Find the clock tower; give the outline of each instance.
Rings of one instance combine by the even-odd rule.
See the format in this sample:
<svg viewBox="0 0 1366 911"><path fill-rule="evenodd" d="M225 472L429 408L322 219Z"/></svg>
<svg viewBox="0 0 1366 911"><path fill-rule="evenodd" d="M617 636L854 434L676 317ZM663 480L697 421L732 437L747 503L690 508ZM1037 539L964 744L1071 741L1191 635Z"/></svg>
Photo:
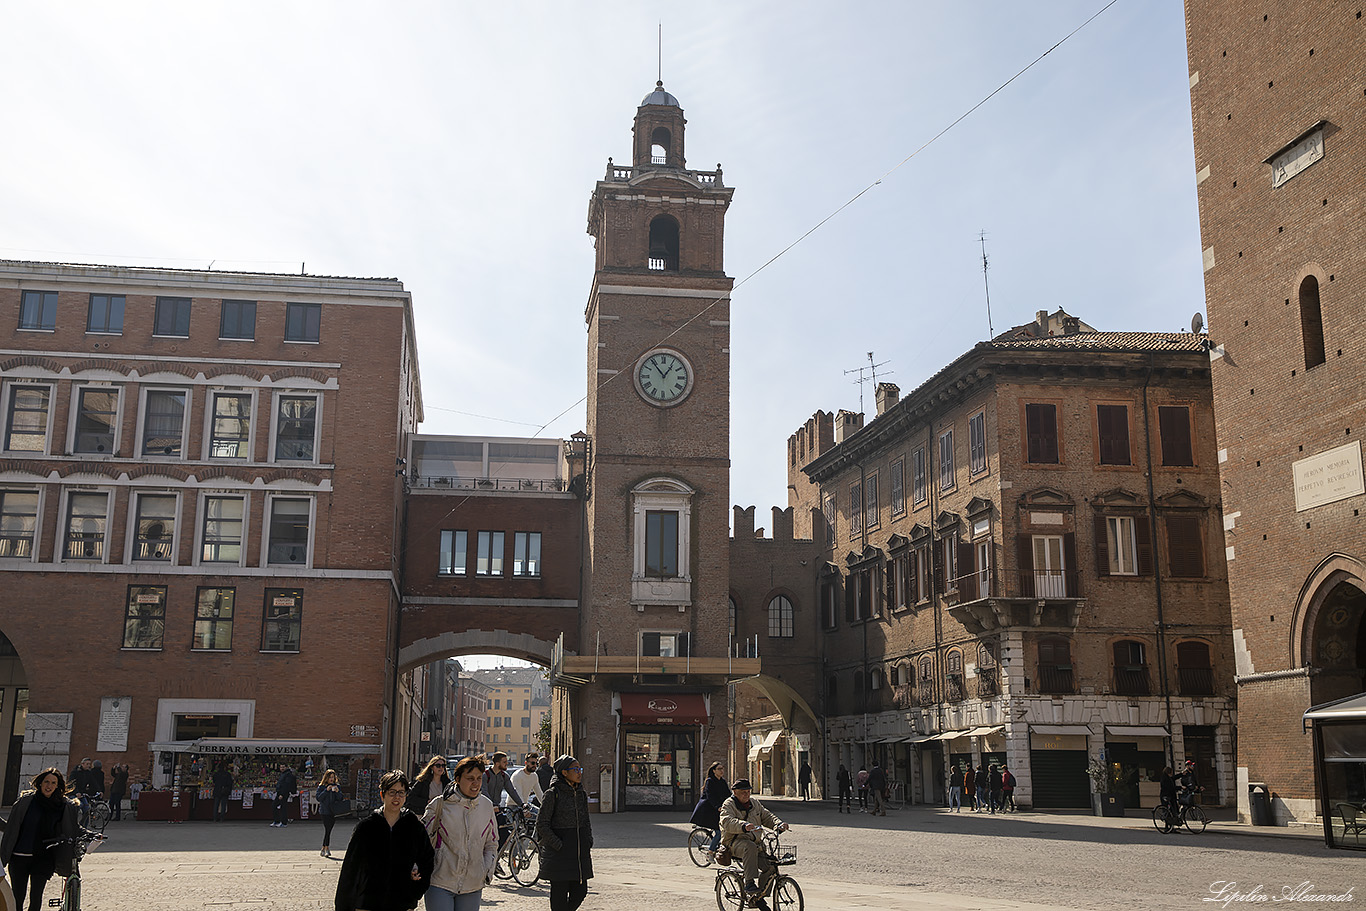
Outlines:
<svg viewBox="0 0 1366 911"><path fill-rule="evenodd" d="M733 192L723 184L721 171L688 170L684 150L686 120L678 100L658 83L636 110L631 164L608 164L589 201L588 232L595 240L595 272L586 307L588 404L583 593L580 608L582 654L557 662L557 747L564 745L583 763L585 787L601 793L604 810L693 806L707 764L724 758L727 747L727 680L758 661L730 662L729 577L729 294L734 282L723 271L724 220Z"/></svg>

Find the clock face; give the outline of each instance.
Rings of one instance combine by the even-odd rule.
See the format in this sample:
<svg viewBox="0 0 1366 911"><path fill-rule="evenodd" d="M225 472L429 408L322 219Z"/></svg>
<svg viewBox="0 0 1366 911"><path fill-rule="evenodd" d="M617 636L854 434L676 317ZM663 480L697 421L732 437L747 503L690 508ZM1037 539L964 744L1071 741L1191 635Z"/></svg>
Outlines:
<svg viewBox="0 0 1366 911"><path fill-rule="evenodd" d="M692 378L689 366L681 356L669 351L656 351L648 354L639 362L636 372L636 381L639 392L650 403L658 405L672 405L682 400L691 389Z"/></svg>

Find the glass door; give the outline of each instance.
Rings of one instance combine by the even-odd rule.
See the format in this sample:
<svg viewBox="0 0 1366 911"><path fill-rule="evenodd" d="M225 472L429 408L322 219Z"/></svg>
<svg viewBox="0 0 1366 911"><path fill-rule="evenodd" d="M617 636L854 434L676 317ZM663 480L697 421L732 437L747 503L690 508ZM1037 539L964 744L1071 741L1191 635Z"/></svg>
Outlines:
<svg viewBox="0 0 1366 911"><path fill-rule="evenodd" d="M694 754L694 735L690 733L640 731L626 731L625 736L625 776L623 802L627 808L691 808L695 802L693 758Z"/></svg>

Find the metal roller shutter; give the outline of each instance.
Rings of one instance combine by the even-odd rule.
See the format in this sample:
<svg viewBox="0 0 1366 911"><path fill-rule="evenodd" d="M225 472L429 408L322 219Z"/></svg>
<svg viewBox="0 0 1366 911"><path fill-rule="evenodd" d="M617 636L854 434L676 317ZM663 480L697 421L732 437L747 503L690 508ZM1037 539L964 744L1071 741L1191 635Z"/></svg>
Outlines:
<svg viewBox="0 0 1366 911"><path fill-rule="evenodd" d="M1033 750L1031 754L1031 780L1033 807L1038 809L1087 808L1091 806L1089 780L1086 773L1087 751Z"/></svg>

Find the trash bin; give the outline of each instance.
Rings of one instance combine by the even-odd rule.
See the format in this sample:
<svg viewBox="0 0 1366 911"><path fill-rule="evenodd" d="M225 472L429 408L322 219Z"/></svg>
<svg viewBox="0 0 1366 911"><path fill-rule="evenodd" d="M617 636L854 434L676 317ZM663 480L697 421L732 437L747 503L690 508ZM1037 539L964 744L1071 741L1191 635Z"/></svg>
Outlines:
<svg viewBox="0 0 1366 911"><path fill-rule="evenodd" d="M1255 826L1271 826L1275 825L1270 802L1269 792L1266 785L1261 783L1248 783L1251 824Z"/></svg>

